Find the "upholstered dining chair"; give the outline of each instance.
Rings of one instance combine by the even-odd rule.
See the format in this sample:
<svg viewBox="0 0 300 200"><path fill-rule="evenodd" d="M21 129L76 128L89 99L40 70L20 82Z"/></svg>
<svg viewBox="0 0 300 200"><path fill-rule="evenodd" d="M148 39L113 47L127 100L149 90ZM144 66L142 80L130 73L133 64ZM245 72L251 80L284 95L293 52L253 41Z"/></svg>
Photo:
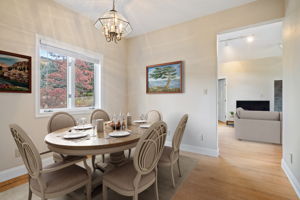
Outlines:
<svg viewBox="0 0 300 200"><path fill-rule="evenodd" d="M91 124L93 120L99 119L103 119L105 121L109 121L110 119L110 118L107 112L101 109L98 109L94 110L91 114L90 118L90 122Z"/></svg>
<svg viewBox="0 0 300 200"><path fill-rule="evenodd" d="M165 146L163 152L163 153L158 164L160 166L166 166L170 167L171 173L172 183L173 187L175 187L175 183L174 176L173 167L176 162L177 162L178 169L179 173L179 176L181 176L181 173L179 159L179 154L181 141L184 133L188 118L188 114L185 114L181 119L174 133L174 135L172 141L172 147Z"/></svg>
<svg viewBox="0 0 300 200"><path fill-rule="evenodd" d="M162 120L162 116L160 112L156 110L151 110L147 112L145 117L148 124L152 124L154 123ZM128 158L132 157L131 156L131 149L129 149L128 154Z"/></svg>
<svg viewBox="0 0 300 200"><path fill-rule="evenodd" d="M10 127L11 132L20 153L24 163L29 175L29 192L28 199L31 200L33 193L38 196L43 200L51 198L55 198L66 194L76 190L86 185L86 189L87 199L90 200L91 198L91 171L86 162L86 158L80 157L71 157L61 162L59 162L43 167L40 155L30 137L26 134L24 130L17 125L13 123ZM76 163L81 162L82 160L84 164L85 169L76 165Z"/></svg>
<svg viewBox="0 0 300 200"><path fill-rule="evenodd" d="M76 121L74 117L68 113L66 112L55 112L50 118L48 122L48 126L47 127L48 133L50 133L60 129L76 126ZM53 152L53 158L55 162L59 162L65 159L66 156Z"/></svg>
<svg viewBox="0 0 300 200"><path fill-rule="evenodd" d="M147 112L146 117L147 123L150 123L151 124L156 122L162 120L162 116L160 112L156 110L149 110L151 111Z"/></svg>
<svg viewBox="0 0 300 200"><path fill-rule="evenodd" d="M105 121L110 121L110 119L109 114L105 111L101 109L98 109L94 110L91 114L90 119L90 123L94 122L93 121L93 120L102 119ZM99 165L99 168L96 162L94 161L96 161L96 157L94 154L92 157L92 163L94 171L96 170L94 169L98 169L102 170L102 169ZM102 161L105 162L105 154L102 154Z"/></svg>
<svg viewBox="0 0 300 200"><path fill-rule="evenodd" d="M127 196L133 196L133 200L138 200L138 194L142 192L152 185L155 184L156 199L158 200L159 198L157 180L157 164L160 158L163 151L164 145L166 138L167 126L165 122L161 121L155 123L148 129L145 132L138 142L133 158L133 160L127 163L104 174L103 179L103 200L107 200L107 192L108 188L112 189L122 195Z"/></svg>

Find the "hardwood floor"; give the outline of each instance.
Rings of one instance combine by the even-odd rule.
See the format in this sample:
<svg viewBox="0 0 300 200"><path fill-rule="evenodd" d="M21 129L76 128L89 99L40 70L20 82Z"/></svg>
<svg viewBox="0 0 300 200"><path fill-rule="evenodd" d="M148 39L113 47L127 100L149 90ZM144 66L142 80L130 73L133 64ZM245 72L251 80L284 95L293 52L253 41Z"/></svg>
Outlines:
<svg viewBox="0 0 300 200"><path fill-rule="evenodd" d="M220 156L217 158L202 156L195 154L183 153L198 159L198 164L181 186L173 198L173 200L180 200L184 199L193 200L224 200L228 199L253 200L257 200L298 199L286 176L281 168L281 163L282 147L279 145L267 144L243 141L239 141L234 138L234 128L228 127L220 123L218 132L219 134L219 140Z"/></svg>
<svg viewBox="0 0 300 200"><path fill-rule="evenodd" d="M179 188L172 200L228 200L272 200L287 199L292 200L298 198L280 166L282 151L281 145L277 145L258 143L253 142L239 141L234 138L234 129L223 124L220 124L219 133L219 138L220 156L216 158L183 152L187 156L193 157L199 161L196 168L192 170L188 177ZM4 191L11 188L24 183L28 180L26 175L0 184L0 192Z"/></svg>
<svg viewBox="0 0 300 200"><path fill-rule="evenodd" d="M28 182L28 175L24 175L17 177L0 183L0 192L2 192L12 188Z"/></svg>

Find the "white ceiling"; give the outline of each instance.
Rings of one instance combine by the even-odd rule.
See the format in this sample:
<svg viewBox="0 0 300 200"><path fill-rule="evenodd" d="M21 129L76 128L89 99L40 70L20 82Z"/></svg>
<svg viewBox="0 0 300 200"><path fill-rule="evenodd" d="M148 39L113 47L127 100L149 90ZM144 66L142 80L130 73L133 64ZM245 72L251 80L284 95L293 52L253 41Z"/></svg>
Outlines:
<svg viewBox="0 0 300 200"><path fill-rule="evenodd" d="M116 0L116 9L128 19L132 25L133 31L128 37L132 37L180 23L213 13L231 8L255 1L256 0L146 0ZM75 11L85 15L95 21L98 18L105 12L112 8L112 0L54 0L57 2Z"/></svg>
<svg viewBox="0 0 300 200"><path fill-rule="evenodd" d="M261 25L240 30L222 34L218 36L218 59L219 63L224 63L226 62L237 61L254 59L263 58L277 56L282 56L282 48L280 47L282 43L282 22L278 22L274 23ZM226 47L226 42L221 42L219 41L246 36L250 36L253 35L254 39L253 43L248 43L246 38L240 39L229 40Z"/></svg>

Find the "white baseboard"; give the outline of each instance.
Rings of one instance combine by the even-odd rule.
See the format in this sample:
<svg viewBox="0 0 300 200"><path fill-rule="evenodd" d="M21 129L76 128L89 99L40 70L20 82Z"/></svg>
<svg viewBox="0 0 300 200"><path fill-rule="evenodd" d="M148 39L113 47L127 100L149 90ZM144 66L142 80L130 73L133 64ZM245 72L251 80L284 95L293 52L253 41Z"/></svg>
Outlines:
<svg viewBox="0 0 300 200"><path fill-rule="evenodd" d="M1 171L0 172L0 182L3 182L11 179L23 175L27 173L27 169L26 169L25 165L22 165L12 168ZM42 160L43 165L48 165L54 162L52 157L49 157Z"/></svg>
<svg viewBox="0 0 300 200"><path fill-rule="evenodd" d="M291 170L283 158L281 161L281 166L283 170L288 178L296 193L298 197L299 199L300 197L300 184L296 177L294 175Z"/></svg>
<svg viewBox="0 0 300 200"><path fill-rule="evenodd" d="M210 156L214 157L218 157L219 155L219 150L209 148L205 148L192 145L182 144L181 143L180 148L181 150L194 153ZM172 146L172 142L170 141L166 141L165 145L168 146Z"/></svg>

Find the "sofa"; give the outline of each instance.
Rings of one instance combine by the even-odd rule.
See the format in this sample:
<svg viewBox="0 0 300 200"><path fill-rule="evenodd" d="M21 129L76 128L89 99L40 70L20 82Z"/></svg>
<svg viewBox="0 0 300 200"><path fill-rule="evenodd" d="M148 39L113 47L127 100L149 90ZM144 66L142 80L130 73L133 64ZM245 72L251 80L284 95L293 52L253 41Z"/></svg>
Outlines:
<svg viewBox="0 0 300 200"><path fill-rule="evenodd" d="M235 137L240 140L243 140L261 142L279 144L281 144L282 128L282 113L278 112L260 111L251 111L245 110L239 107L236 112L235 119Z"/></svg>

